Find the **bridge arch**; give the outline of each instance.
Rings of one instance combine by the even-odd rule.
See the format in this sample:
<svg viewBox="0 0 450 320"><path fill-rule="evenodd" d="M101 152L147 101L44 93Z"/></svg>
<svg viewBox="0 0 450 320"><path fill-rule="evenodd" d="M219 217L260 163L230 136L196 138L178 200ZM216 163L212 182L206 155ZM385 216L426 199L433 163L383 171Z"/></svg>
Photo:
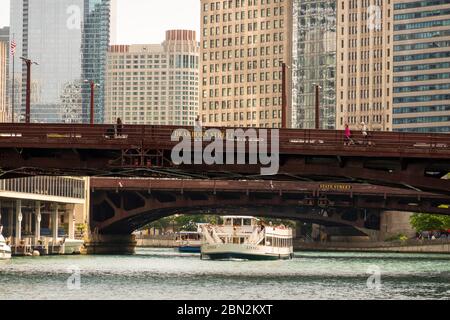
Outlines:
<svg viewBox="0 0 450 320"><path fill-rule="evenodd" d="M294 220L313 223L326 226L350 226L362 228L377 229L379 221L379 210L371 209L347 207L321 206L316 200L301 196L295 197L269 193L257 194L221 193L204 195L188 192L181 193L169 192L154 192L147 194L138 191L119 193L112 191L102 191L94 194L92 198L92 206L91 229L95 228L100 234L130 234L150 223L165 217L177 214L194 215L192 214L218 215L233 214ZM142 200L135 202L135 207L129 207L130 203L124 199L132 194Z"/></svg>
<svg viewBox="0 0 450 320"><path fill-rule="evenodd" d="M450 197L410 190L381 187L365 184L347 184L281 181L196 180L116 178L94 178L90 180L91 192L91 230L96 229L101 234L128 234L160 218L176 214L245 214L255 216L281 218L311 222L327 225L340 225L373 228L380 211L391 210L410 212L422 212L444 214L450 214L450 208L439 206L445 203L450 203Z"/></svg>

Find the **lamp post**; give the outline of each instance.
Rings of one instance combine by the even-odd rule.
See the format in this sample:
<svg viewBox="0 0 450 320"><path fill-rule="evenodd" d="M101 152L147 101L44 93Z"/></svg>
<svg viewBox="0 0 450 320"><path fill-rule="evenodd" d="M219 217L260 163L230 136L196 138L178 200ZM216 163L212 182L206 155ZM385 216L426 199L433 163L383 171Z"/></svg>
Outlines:
<svg viewBox="0 0 450 320"><path fill-rule="evenodd" d="M287 69L289 68L286 63L285 63L281 61L282 69L282 128L287 128L288 126L288 120L287 116L288 110L288 104L286 90L287 90L286 86L287 82Z"/></svg>
<svg viewBox="0 0 450 320"><path fill-rule="evenodd" d="M315 87L315 129L319 130L320 128L320 91L321 87L319 84L313 83L313 84Z"/></svg>
<svg viewBox="0 0 450 320"><path fill-rule="evenodd" d="M22 57L20 57L25 63L27 67L27 72L26 93L26 102L25 119L25 123L29 124L30 122L30 117L31 109L30 105L31 89L31 66L32 64L39 65L38 63L26 58Z"/></svg>
<svg viewBox="0 0 450 320"><path fill-rule="evenodd" d="M98 87L100 86L93 81L91 80L84 80L85 83L90 83L90 124L93 125L94 125L95 120L94 111L94 101L95 89L96 85Z"/></svg>

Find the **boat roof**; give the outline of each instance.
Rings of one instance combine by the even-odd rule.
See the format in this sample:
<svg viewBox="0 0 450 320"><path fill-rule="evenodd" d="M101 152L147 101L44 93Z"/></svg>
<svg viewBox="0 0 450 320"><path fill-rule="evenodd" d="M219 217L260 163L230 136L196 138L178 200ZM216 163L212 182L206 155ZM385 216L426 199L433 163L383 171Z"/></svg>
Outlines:
<svg viewBox="0 0 450 320"><path fill-rule="evenodd" d="M176 233L180 234L199 234L199 232L195 231L181 231Z"/></svg>

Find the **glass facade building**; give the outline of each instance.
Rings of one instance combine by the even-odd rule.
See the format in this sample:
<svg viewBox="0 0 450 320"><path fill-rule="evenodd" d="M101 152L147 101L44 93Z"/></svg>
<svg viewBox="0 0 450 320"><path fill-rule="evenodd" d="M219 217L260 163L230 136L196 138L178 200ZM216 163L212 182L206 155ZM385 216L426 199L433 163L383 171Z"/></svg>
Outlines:
<svg viewBox="0 0 450 320"><path fill-rule="evenodd" d="M320 129L335 129L336 114L335 110L336 106L336 1L330 0L295 0L293 4L294 17L293 22L293 58L292 73L293 77L292 112L292 126L296 128L309 129L315 128L315 108L316 104L315 85L320 85Z"/></svg>
<svg viewBox="0 0 450 320"><path fill-rule="evenodd" d="M38 63L38 65L32 65L31 76L31 121L46 123L74 123L89 122L90 96L90 85L83 80L95 81L100 86L96 89L95 100L95 114L96 122L103 122L104 89L106 58L109 44L110 6L110 0L11 0L11 24L10 37L16 39L17 47L15 63L15 78L19 80L20 100L16 112L16 120L24 122L26 89L26 66L19 57L26 57Z"/></svg>
<svg viewBox="0 0 450 320"><path fill-rule="evenodd" d="M423 1L399 0L394 3L394 56L393 101L394 105L393 114L393 123L394 131L425 132L450 132L450 43L450 2L446 0L429 0Z"/></svg>

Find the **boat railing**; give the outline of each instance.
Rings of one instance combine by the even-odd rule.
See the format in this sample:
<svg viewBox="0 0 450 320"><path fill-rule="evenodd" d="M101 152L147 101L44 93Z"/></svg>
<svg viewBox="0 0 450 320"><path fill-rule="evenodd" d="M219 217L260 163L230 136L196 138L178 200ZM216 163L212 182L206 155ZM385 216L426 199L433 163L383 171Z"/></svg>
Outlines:
<svg viewBox="0 0 450 320"><path fill-rule="evenodd" d="M206 242L210 244L219 243L223 243L219 236L217 234L215 230L215 229L208 225L203 225L205 226L201 226L202 233Z"/></svg>
<svg viewBox="0 0 450 320"><path fill-rule="evenodd" d="M258 226L255 226L253 231L251 235L248 238L246 242L247 243L255 245L257 245L263 240L265 236L265 232Z"/></svg>

